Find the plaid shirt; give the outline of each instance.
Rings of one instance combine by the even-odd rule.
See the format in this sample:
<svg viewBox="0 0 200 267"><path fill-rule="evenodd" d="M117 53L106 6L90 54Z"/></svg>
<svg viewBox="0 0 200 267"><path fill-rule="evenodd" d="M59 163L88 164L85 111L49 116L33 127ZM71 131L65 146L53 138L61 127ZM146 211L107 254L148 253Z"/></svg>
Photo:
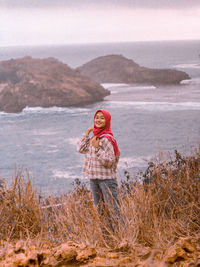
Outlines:
<svg viewBox="0 0 200 267"><path fill-rule="evenodd" d="M99 151L95 153L95 148L93 147L91 143L91 139L88 135L84 134L83 134L77 145L77 149L79 153L85 154L85 160L83 168L83 173L90 179L99 179L103 180L108 179L117 179L116 174L117 165L119 158L115 156L115 155L112 143L105 137L101 138L99 144Z"/></svg>

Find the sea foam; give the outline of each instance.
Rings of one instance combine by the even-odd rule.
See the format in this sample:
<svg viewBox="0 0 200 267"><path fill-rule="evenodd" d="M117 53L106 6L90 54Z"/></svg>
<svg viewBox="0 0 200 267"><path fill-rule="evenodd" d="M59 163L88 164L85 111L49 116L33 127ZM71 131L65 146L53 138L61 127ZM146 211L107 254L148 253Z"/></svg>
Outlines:
<svg viewBox="0 0 200 267"><path fill-rule="evenodd" d="M71 173L66 171L56 170L54 170L53 173L52 177L53 176L55 178L66 178L64 179L75 178L73 177L72 177Z"/></svg>
<svg viewBox="0 0 200 267"><path fill-rule="evenodd" d="M44 113L42 114L51 113L71 113L69 114L80 113L87 112L91 109L85 108L78 108L70 107L72 108L62 107L58 107L56 106L47 108L39 107L28 107L28 106L24 108L22 112L25 113Z"/></svg>
<svg viewBox="0 0 200 267"><path fill-rule="evenodd" d="M200 63L186 63L182 64L174 65L173 68L191 68L200 69Z"/></svg>
<svg viewBox="0 0 200 267"><path fill-rule="evenodd" d="M163 111L190 110L200 110L200 102L151 102L133 101L107 101L107 105L111 106L115 106L128 108L131 106L136 109L142 110L157 111Z"/></svg>
<svg viewBox="0 0 200 267"><path fill-rule="evenodd" d="M116 87L127 87L128 86L129 88L130 84L122 83L103 83L100 85L106 89L108 89Z"/></svg>
<svg viewBox="0 0 200 267"><path fill-rule="evenodd" d="M72 137L74 138L69 138L64 140L71 145L75 145L76 146L80 138L81 137Z"/></svg>
<svg viewBox="0 0 200 267"><path fill-rule="evenodd" d="M152 85L141 85L131 84L115 83L108 83L104 84L100 84L106 89L110 89L112 93L113 92L117 92L112 90L113 89L119 89L119 92L127 92L127 90L149 90L156 89L156 87ZM122 91L121 88L121 87L123 87Z"/></svg>
<svg viewBox="0 0 200 267"><path fill-rule="evenodd" d="M183 80L180 82L181 84L192 85L196 85L200 84L200 78L191 78L193 79Z"/></svg>
<svg viewBox="0 0 200 267"><path fill-rule="evenodd" d="M119 169L129 168L136 167L138 168L145 167L149 164L147 163L152 160L153 156L151 155L147 156L143 156L133 157L124 157L120 158L118 165Z"/></svg>

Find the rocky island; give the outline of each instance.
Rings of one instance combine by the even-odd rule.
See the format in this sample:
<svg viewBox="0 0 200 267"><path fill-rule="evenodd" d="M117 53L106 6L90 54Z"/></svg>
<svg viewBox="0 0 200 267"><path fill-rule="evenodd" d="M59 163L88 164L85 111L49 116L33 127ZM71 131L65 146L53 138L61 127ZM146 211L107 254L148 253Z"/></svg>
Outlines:
<svg viewBox="0 0 200 267"><path fill-rule="evenodd" d="M128 59L121 55L108 55L106 56L102 56L92 60L78 68L77 69L81 74L90 77L97 82L102 83L138 83L155 85L159 84L163 84L167 85L180 83L180 81L185 80L190 78L188 74L184 72L172 69L155 69L144 67L142 67L130 59Z"/></svg>
<svg viewBox="0 0 200 267"><path fill-rule="evenodd" d="M77 71L71 68L67 65L53 58L39 59L28 57L18 59L13 59L0 62L0 110L7 112L21 112L26 106L33 107L39 106L42 107L49 107L56 106L61 107L80 106L102 100L107 95L109 95L109 91L103 88L96 82L87 77L85 77Z"/></svg>

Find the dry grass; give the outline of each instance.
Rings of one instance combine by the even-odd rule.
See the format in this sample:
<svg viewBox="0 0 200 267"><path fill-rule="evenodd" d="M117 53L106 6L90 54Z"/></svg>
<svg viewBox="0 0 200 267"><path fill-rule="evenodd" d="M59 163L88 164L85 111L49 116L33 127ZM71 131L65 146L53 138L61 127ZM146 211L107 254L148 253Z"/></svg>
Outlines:
<svg viewBox="0 0 200 267"><path fill-rule="evenodd" d="M146 255L150 255L152 251L159 251L157 258L161 259L166 254L166 250L171 247L182 238L188 238L198 243L200 240L200 150L198 147L190 156L186 157L181 156L176 150L173 161L170 156L168 162L154 162L148 184L142 185L134 183L130 180L121 187L120 192L121 211L123 220L119 224L114 233L110 233L112 240L112 247L117 251L121 244L126 242L126 253L131 248L131 254L134 250L134 259L145 260ZM99 218L95 207L93 206L91 192L82 184L78 184L71 193L56 198L50 197L44 201L34 189L29 179L25 178L19 170L12 184L0 201L0 239L10 243L14 243L18 240L34 240L40 248L45 243L54 246L70 241L90 246L100 250L102 248L110 250L110 243L105 240L101 230L104 223L104 218Z"/></svg>

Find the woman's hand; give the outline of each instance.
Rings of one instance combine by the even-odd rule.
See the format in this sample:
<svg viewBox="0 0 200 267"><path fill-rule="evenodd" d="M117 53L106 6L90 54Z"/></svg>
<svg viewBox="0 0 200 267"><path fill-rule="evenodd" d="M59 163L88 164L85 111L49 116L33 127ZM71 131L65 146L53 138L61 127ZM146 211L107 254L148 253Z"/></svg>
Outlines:
<svg viewBox="0 0 200 267"><path fill-rule="evenodd" d="M99 137L95 136L92 138L92 139L91 143L94 148L98 148L99 146Z"/></svg>
<svg viewBox="0 0 200 267"><path fill-rule="evenodd" d="M86 134L89 135L92 130L93 132L93 126L89 127L86 131Z"/></svg>

